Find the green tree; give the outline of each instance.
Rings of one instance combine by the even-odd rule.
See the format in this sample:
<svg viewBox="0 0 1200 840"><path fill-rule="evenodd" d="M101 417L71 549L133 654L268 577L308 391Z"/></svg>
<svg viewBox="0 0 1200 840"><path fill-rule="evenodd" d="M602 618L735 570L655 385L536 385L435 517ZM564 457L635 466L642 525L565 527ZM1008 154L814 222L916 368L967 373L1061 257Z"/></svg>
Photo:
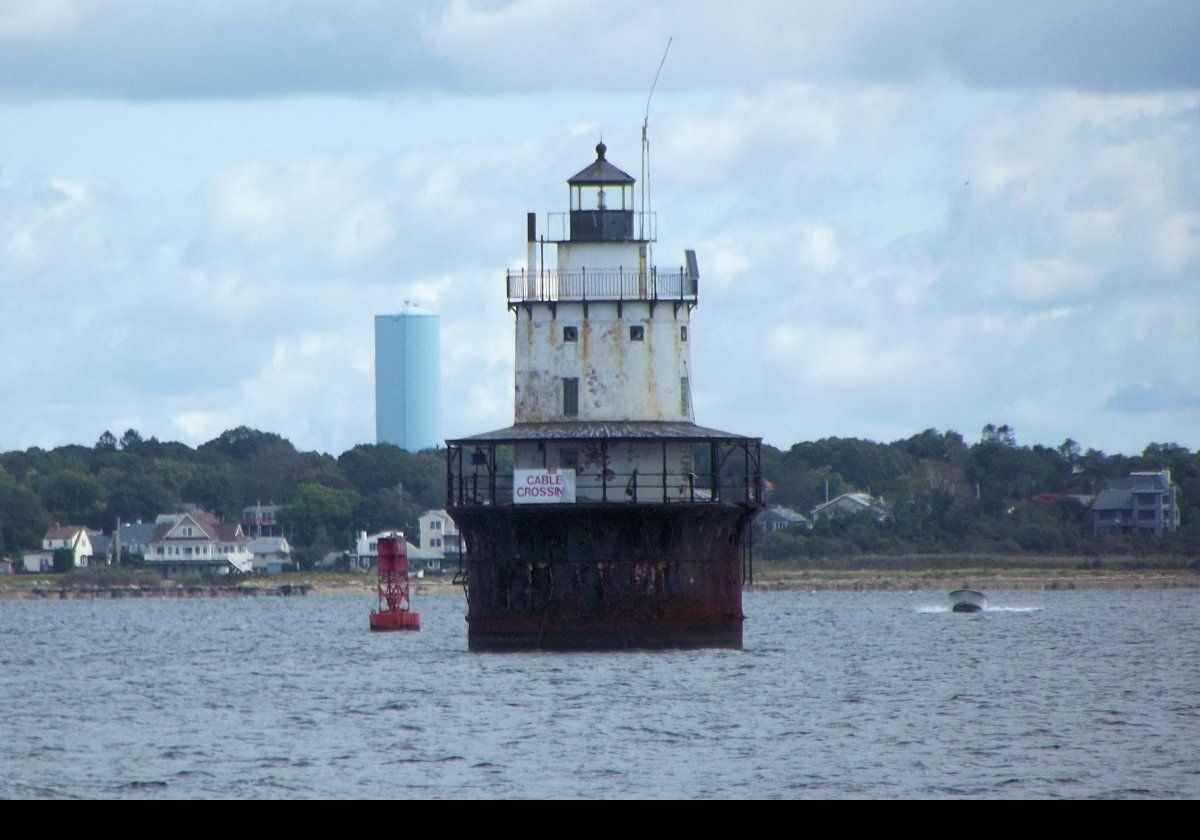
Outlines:
<svg viewBox="0 0 1200 840"><path fill-rule="evenodd" d="M285 532L296 543L302 546L312 546L322 528L329 538L338 543L349 543L353 514L358 497L355 492L335 489L313 484L305 484L300 487L290 501L279 510L278 518Z"/></svg>
<svg viewBox="0 0 1200 840"><path fill-rule="evenodd" d="M138 469L127 471L109 468L101 471L100 480L107 489L107 498L105 520L110 523L118 518L122 521L143 520L153 521L156 516L177 506L181 500L177 492L165 482L161 475L150 469Z"/></svg>
<svg viewBox="0 0 1200 840"><path fill-rule="evenodd" d="M74 560L74 554L70 549L60 548L53 551L53 571L56 573L64 573L72 571L75 567Z"/></svg>
<svg viewBox="0 0 1200 840"><path fill-rule="evenodd" d="M96 451L115 451L117 448L117 441L111 432L107 430L101 434L94 447Z"/></svg>
<svg viewBox="0 0 1200 840"><path fill-rule="evenodd" d="M141 435L135 430L131 428L126 431L122 436L119 442L120 449L123 451L135 451L139 449L144 442Z"/></svg>
<svg viewBox="0 0 1200 840"><path fill-rule="evenodd" d="M203 464L196 466L181 488L181 494L184 500L194 503L206 510L212 511L224 519L230 521L240 518L245 502L239 491L239 476L237 470L230 464L207 465Z"/></svg>
<svg viewBox="0 0 1200 840"><path fill-rule="evenodd" d="M0 543L6 551L34 550L41 546L41 539L53 521L37 496L25 488L20 486L4 473L0 473Z"/></svg>
<svg viewBox="0 0 1200 840"><path fill-rule="evenodd" d="M65 470L48 477L41 483L39 495L44 506L58 521L65 523L83 524L92 527L99 527L103 525L106 497L106 491L102 483L92 475L72 470Z"/></svg>
<svg viewBox="0 0 1200 840"><path fill-rule="evenodd" d="M360 498L353 512L354 529L375 532L392 529L400 529L411 537L418 533L420 515L427 509L414 500L407 492L395 489L384 489Z"/></svg>

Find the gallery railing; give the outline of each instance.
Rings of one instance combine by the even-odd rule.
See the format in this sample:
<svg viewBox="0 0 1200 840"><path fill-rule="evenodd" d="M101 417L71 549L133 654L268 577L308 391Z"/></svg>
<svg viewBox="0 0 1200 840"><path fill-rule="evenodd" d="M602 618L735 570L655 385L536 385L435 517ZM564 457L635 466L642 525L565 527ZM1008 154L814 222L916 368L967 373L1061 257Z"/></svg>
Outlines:
<svg viewBox="0 0 1200 840"><path fill-rule="evenodd" d="M523 269L506 272L507 297L510 304L535 301L633 301L638 300L695 302L698 294L698 277L690 275L683 269L667 271L652 268L647 271L618 269L612 270L544 270L531 273Z"/></svg>

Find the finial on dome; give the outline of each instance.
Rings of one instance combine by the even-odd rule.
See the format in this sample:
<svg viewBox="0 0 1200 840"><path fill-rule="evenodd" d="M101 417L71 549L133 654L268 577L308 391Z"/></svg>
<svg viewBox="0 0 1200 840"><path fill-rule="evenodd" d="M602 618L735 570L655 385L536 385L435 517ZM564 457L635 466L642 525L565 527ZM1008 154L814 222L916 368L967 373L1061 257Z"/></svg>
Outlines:
<svg viewBox="0 0 1200 840"><path fill-rule="evenodd" d="M604 160L607 148L605 144L601 141L596 147L595 146L598 160Z"/></svg>

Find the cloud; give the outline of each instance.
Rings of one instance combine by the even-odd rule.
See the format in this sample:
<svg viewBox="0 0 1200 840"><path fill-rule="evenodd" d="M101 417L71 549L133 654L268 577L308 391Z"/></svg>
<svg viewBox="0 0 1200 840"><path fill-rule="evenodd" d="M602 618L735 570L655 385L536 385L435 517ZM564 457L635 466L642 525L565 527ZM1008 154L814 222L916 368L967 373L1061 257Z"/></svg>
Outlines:
<svg viewBox="0 0 1200 840"><path fill-rule="evenodd" d="M0 0L0 37L42 37L67 33L74 29L80 18L85 5L95 5L73 0Z"/></svg>
<svg viewBox="0 0 1200 840"><path fill-rule="evenodd" d="M1151 385L1139 384L1132 384L1119 387L1103 404L1106 410L1124 414L1142 415L1162 411L1193 411L1200 410L1200 393L1193 388L1177 382L1160 381Z"/></svg>
<svg viewBox="0 0 1200 840"><path fill-rule="evenodd" d="M264 97L313 94L369 95L418 89L471 93L536 92L570 89L644 94L670 36L675 38L663 83L673 89L760 85L764 80L889 85L946 79L977 87L1055 87L1104 91L1196 88L1200 79L1195 47L1200 11L1190 0L1132 4L1068 0L1050 6L1031 2L827 2L811 3L693 0L646 4L637 0L612 0L598 13L595 3L582 0L515 0L511 2L389 3L373 0L329 4L312 0L211 0L199 4L182 0L131 0L122 3L6 0L0 7L0 95L18 98L95 97L154 100Z"/></svg>
<svg viewBox="0 0 1200 840"><path fill-rule="evenodd" d="M731 53L674 53L695 77L659 92L651 134L658 264L673 265L688 247L699 252L702 293L691 336L698 421L783 445L825 435L903 437L930 425L973 433L986 422L1019 423L1023 442L1079 440L1087 446L1138 451L1151 439L1200 440L1200 414L1181 409L1132 412L1129 407L1163 403L1168 384L1195 378L1200 350L1200 315L1191 301L1200 264L1200 97L1194 92L1088 93L1057 87L981 86L905 64L894 78L847 62L834 82L804 80L810 58L787 57L763 41L779 71L736 67L770 7L750 3L744 19L690 20L689 27L727 25ZM597 93L613 79L581 80L571 62L545 79L496 55L491 80L478 80L470 40L554 18L532 68L560 57L548 34L572 35L572 6L517 4L428 7L410 14L408 36L437 59L421 73L460 92L362 98L270 99L273 82L250 75L235 96L266 96L255 103L51 103L1 106L49 152L14 155L0 172L0 402L23 410L0 412L0 448L93 440L106 427L200 441L230 425L255 425L332 452L373 438L372 317L410 299L442 314L445 435L460 436L507 425L512 419L512 320L503 303L503 269L524 263L524 212L565 209L564 179L587 163L602 128L614 162L638 174L638 124L645 81L622 60L612 83L640 90L634 119L625 93ZM804 16L784 6L776 28L866 36L893 7L871 7L860 24L839 7L809 7ZM255 9L257 29L279 22L282 6L215 4L180 14L215 31ZM313 63L338 52L342 29L321 7L292 5L309 22ZM117 19L82 5L77 22L36 37L81 44ZM122 132L65 131L78 106L95 125L133 120ZM179 70L186 96L229 89ZM652 7L649 26L666 28L677 6ZM1030 8L1017 7L1008 37L1020 40ZM598 34L588 29L572 42L580 54ZM384 8L359 5L348 13L364 20ZM142 170L136 189L116 173ZM499 85L526 94L479 94ZM194 36L166 29L163 41Z"/></svg>

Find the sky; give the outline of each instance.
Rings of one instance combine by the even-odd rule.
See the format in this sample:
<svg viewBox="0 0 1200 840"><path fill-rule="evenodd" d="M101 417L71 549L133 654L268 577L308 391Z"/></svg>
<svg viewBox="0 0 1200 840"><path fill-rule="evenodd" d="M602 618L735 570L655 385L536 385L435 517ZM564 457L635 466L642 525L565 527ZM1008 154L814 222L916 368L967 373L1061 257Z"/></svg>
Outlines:
<svg viewBox="0 0 1200 840"><path fill-rule="evenodd" d="M613 163L640 177L640 132L652 79L672 40L649 110L650 168L659 265L678 266L687 247L697 250L702 284L692 330L694 408L698 424L760 437L777 447L832 436L893 441L932 427L976 441L984 424L1011 425L1020 444L1056 446L1070 436L1085 448L1135 454L1153 440L1200 449L1200 3L1196 2L870 2L571 0L397 3L365 0L0 0L0 451L93 442L107 429L197 445L241 424L284 435L299 447L336 453L374 440L373 317L412 302L441 315L443 436L455 438L509 425L513 417L513 321L505 306L504 271L524 264L525 213L566 210L566 178L592 161L601 136Z"/></svg>

